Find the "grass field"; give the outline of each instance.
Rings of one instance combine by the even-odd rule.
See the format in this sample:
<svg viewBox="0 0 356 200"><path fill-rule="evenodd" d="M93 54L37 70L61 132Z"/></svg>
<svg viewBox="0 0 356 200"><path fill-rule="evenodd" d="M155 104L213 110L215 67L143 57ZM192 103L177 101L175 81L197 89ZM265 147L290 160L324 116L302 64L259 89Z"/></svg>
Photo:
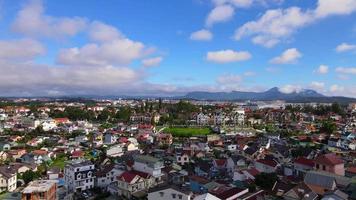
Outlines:
<svg viewBox="0 0 356 200"><path fill-rule="evenodd" d="M53 167L53 166L58 167L62 169L64 168L66 159L63 157L59 157L61 158L58 158L54 160L53 161L50 166Z"/></svg>
<svg viewBox="0 0 356 200"><path fill-rule="evenodd" d="M165 129L164 132L169 133L170 133L175 137L188 137L195 136L208 135L212 133L212 131L208 128L202 128L180 127L170 127Z"/></svg>

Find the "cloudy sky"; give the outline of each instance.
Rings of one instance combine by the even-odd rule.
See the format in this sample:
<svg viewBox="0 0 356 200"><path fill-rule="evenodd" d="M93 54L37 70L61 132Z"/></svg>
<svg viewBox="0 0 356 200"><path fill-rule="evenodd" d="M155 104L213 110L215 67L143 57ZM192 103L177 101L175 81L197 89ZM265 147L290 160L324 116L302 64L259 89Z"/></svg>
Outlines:
<svg viewBox="0 0 356 200"><path fill-rule="evenodd" d="M22 1L0 0L0 96L119 95L172 95L183 94L189 91L262 91L277 86L283 92L288 93L308 88L327 95L342 95L356 97L356 0L153 0L107 0L103 1L87 0L26 0Z"/></svg>

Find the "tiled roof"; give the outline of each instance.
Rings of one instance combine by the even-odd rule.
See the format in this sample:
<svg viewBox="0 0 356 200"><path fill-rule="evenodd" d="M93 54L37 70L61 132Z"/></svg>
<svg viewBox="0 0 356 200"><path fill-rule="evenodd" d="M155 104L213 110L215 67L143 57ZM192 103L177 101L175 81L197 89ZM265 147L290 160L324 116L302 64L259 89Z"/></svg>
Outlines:
<svg viewBox="0 0 356 200"><path fill-rule="evenodd" d="M216 196L221 199L226 199L233 196L233 195L237 195L236 194L241 192L246 189L242 189L235 187L233 188L232 188L221 193L217 195Z"/></svg>
<svg viewBox="0 0 356 200"><path fill-rule="evenodd" d="M131 183L136 176L137 178L137 175L128 171L127 171L123 173L118 177L118 179L128 183Z"/></svg>
<svg viewBox="0 0 356 200"><path fill-rule="evenodd" d="M310 159L308 159L304 157L299 157L293 161L295 162L293 163L297 163L298 164L307 166L312 167L314 166L314 161Z"/></svg>
<svg viewBox="0 0 356 200"><path fill-rule="evenodd" d="M276 167L278 164L277 162L273 160L261 159L256 161L258 162L272 167Z"/></svg>
<svg viewBox="0 0 356 200"><path fill-rule="evenodd" d="M343 164L344 162L344 161L334 154L330 153L328 154L326 154L318 156L315 160L315 163L326 165L332 165Z"/></svg>

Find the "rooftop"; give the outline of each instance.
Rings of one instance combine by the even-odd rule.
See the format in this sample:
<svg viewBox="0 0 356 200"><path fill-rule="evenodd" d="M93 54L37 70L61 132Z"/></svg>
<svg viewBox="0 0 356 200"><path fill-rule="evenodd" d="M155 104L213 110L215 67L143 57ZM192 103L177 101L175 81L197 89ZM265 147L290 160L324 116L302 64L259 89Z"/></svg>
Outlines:
<svg viewBox="0 0 356 200"><path fill-rule="evenodd" d="M29 183L29 184L23 191L24 194L27 194L41 192L45 192L49 190L53 185L57 184L57 181L53 180L37 180Z"/></svg>

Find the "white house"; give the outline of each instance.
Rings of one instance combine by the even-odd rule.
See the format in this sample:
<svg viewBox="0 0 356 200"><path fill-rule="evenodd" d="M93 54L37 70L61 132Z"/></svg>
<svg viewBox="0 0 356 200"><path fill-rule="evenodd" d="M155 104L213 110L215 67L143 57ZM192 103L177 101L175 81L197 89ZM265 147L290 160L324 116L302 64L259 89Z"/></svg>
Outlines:
<svg viewBox="0 0 356 200"><path fill-rule="evenodd" d="M96 172L96 186L101 188L105 188L110 184L117 181L117 177L121 175L124 171L118 168L113 164L108 165L104 166L101 169Z"/></svg>
<svg viewBox="0 0 356 200"><path fill-rule="evenodd" d="M183 191L177 188L170 186L162 188L158 188L150 191L148 194L147 199L150 200L191 200L193 195L193 193L189 191Z"/></svg>
<svg viewBox="0 0 356 200"><path fill-rule="evenodd" d="M95 172L94 174L95 167L93 163L92 163L88 160L83 160L77 159L79 160L73 160L65 166L64 170L64 174L65 184L67 186L68 190L69 191L73 192L78 191L84 191L89 189L94 188L95 178Z"/></svg>
<svg viewBox="0 0 356 200"><path fill-rule="evenodd" d="M0 169L0 192L8 191L11 192L15 190L17 186L16 184L17 182L17 177L16 170L15 170L9 166L1 166Z"/></svg>
<svg viewBox="0 0 356 200"><path fill-rule="evenodd" d="M109 157L119 157L123 155L124 154L123 145L119 144L118 144L116 145L115 145L108 147L106 151L106 155Z"/></svg>
<svg viewBox="0 0 356 200"><path fill-rule="evenodd" d="M158 159L154 157L145 155L138 155L134 157L134 162L133 169L140 172L144 172L154 177L156 182L157 183L161 182L161 178L163 175L162 171L160 170L164 167L163 162L162 162Z"/></svg>
<svg viewBox="0 0 356 200"><path fill-rule="evenodd" d="M278 164L275 160L260 159L255 162L255 167L258 171L268 173L273 173L277 170Z"/></svg>

